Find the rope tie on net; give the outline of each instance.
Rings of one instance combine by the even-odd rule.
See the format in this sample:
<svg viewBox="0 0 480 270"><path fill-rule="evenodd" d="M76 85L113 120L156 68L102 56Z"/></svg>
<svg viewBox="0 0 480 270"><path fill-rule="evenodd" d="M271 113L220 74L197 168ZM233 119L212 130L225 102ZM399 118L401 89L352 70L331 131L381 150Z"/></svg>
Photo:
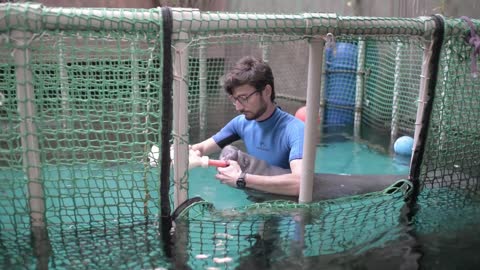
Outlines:
<svg viewBox="0 0 480 270"><path fill-rule="evenodd" d="M475 30L475 26L469 17L463 16L460 18L462 19L466 22L470 29L470 31L469 35L467 35L465 39L467 43L473 47L471 54L471 73L473 78L477 78L478 76L477 62L477 58L480 53L480 38L476 32Z"/></svg>

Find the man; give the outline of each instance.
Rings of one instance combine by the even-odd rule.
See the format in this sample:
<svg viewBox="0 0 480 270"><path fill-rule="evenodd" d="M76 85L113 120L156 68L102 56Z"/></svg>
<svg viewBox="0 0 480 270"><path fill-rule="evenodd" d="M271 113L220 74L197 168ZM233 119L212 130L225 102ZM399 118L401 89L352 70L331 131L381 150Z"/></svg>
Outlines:
<svg viewBox="0 0 480 270"><path fill-rule="evenodd" d="M223 168L218 168L216 178L222 182L233 187L244 188L244 187L271 193L294 196L298 196L299 191L303 153L304 123L290 114L280 109L275 102L274 80L271 68L264 61L248 56L239 60L230 72L224 78L224 88L236 109L241 115L235 117L215 135L208 139L191 147L200 156L220 151L224 146L241 139L245 146L248 153L256 158L264 160L270 164L291 170L291 173L274 176L268 176L254 175L242 172L236 161L230 161L230 166Z"/></svg>

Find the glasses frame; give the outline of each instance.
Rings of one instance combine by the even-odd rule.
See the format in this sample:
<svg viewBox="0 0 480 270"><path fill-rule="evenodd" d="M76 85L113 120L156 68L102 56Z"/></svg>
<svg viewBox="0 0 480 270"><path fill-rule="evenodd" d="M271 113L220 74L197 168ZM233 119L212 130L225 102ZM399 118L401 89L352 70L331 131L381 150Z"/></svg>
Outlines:
<svg viewBox="0 0 480 270"><path fill-rule="evenodd" d="M242 106L245 106L247 104L250 97L257 93L259 93L262 91L260 90L256 90L250 94L246 96L244 96L234 97L233 95L229 95L229 98L234 106L239 102Z"/></svg>

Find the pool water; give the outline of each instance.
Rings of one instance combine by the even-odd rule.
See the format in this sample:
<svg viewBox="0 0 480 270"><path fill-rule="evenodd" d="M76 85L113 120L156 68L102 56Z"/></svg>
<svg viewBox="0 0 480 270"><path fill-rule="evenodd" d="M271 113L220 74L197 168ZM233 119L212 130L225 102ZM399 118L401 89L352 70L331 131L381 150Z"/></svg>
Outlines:
<svg viewBox="0 0 480 270"><path fill-rule="evenodd" d="M247 194L241 190L219 183L215 178L216 170L215 168L210 167L208 168L194 168L189 171L189 198L196 197L200 197L205 200L214 204L217 209L226 209L248 205L253 203L247 199Z"/></svg>
<svg viewBox="0 0 480 270"><path fill-rule="evenodd" d="M409 157L397 156L390 156L382 153L374 149L368 145L353 141L343 141L324 145L317 147L315 168L316 172L324 173L343 174L393 174L404 175L408 174L409 168Z"/></svg>

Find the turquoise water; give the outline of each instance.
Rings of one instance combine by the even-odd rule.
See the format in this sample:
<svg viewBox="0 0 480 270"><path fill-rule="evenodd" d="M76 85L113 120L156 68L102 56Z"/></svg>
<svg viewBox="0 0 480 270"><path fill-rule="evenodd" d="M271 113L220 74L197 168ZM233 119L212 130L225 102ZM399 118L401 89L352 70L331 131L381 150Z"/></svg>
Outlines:
<svg viewBox="0 0 480 270"><path fill-rule="evenodd" d="M408 174L409 167L408 164L408 157L394 156L393 157L382 153L372 148L367 145L352 141L343 141L317 147L315 168L316 172L324 173L345 174L394 174L403 175Z"/></svg>
<svg viewBox="0 0 480 270"><path fill-rule="evenodd" d="M189 197L200 197L205 200L214 204L217 209L227 209L247 205L253 203L248 200L245 192L220 183L215 178L216 169L211 167L207 168L195 168L189 171Z"/></svg>

